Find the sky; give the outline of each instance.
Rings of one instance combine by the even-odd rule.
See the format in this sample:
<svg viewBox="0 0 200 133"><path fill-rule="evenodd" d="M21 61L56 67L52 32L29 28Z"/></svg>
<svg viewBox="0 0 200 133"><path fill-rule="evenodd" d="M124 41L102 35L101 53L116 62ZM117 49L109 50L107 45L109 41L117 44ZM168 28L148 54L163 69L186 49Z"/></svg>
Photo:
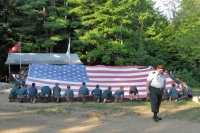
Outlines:
<svg viewBox="0 0 200 133"><path fill-rule="evenodd" d="M155 7L156 8L160 7L159 8L161 12L162 11L164 15L166 15L167 18L171 18L172 16L172 10L176 11L177 12L180 8L179 9L180 5L180 1L182 0L152 0L156 2Z"/></svg>

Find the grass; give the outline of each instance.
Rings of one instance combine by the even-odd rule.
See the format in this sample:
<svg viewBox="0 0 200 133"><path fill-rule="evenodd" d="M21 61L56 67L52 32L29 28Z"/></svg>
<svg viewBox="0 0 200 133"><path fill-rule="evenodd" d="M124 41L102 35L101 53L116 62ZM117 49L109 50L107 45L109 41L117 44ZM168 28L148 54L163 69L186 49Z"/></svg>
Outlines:
<svg viewBox="0 0 200 133"><path fill-rule="evenodd" d="M107 104L102 103L96 104L98 103L89 102L85 104L74 102L73 104L61 105L54 106L50 107L42 107L44 108L38 107L30 107L25 110L24 110L19 113L27 114L32 113L48 115L55 114L61 114L59 113L65 114L69 114L69 115L75 112L82 112L86 113L81 115L81 116L86 117L93 117L100 118L104 116L111 115L122 115L120 116L129 115L143 115L141 116L148 115L152 115L151 110L150 103L145 101L138 102L140 103L134 102L115 103L111 103ZM186 120L200 123L200 114L199 112L200 108L200 104L196 103L191 100L187 101L176 101L178 102L170 101L162 102L160 110L160 115L166 118L171 118L173 119ZM200 89L193 89L195 97L196 95L200 95Z"/></svg>
<svg viewBox="0 0 200 133"><path fill-rule="evenodd" d="M193 91L195 96L200 96L200 88L192 88Z"/></svg>

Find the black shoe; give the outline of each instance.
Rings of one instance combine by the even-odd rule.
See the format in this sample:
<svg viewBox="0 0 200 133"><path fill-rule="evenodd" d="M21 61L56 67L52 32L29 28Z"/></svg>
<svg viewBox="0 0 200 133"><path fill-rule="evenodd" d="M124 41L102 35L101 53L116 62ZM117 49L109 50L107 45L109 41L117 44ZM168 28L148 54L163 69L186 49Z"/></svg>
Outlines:
<svg viewBox="0 0 200 133"><path fill-rule="evenodd" d="M153 117L153 118L156 122L160 120L162 120L162 118L161 118L157 116L158 117Z"/></svg>

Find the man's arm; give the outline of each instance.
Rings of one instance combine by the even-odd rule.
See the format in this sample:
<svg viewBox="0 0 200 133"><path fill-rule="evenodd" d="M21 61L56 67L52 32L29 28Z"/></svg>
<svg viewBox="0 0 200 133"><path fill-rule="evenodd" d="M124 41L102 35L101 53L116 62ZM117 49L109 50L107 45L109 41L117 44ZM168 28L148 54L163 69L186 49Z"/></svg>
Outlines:
<svg viewBox="0 0 200 133"><path fill-rule="evenodd" d="M148 80L146 83L146 90L147 94L150 94L150 82Z"/></svg>

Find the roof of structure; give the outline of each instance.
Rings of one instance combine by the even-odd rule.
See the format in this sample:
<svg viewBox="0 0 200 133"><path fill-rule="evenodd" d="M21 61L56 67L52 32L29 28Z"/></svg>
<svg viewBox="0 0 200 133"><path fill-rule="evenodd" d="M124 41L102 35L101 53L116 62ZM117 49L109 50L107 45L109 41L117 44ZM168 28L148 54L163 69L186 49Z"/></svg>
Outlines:
<svg viewBox="0 0 200 133"><path fill-rule="evenodd" d="M66 54L56 53L9 53L6 61L5 64L17 65L20 64L24 65L28 64L37 63L54 64L83 64L80 60L77 54L70 54L70 59Z"/></svg>

